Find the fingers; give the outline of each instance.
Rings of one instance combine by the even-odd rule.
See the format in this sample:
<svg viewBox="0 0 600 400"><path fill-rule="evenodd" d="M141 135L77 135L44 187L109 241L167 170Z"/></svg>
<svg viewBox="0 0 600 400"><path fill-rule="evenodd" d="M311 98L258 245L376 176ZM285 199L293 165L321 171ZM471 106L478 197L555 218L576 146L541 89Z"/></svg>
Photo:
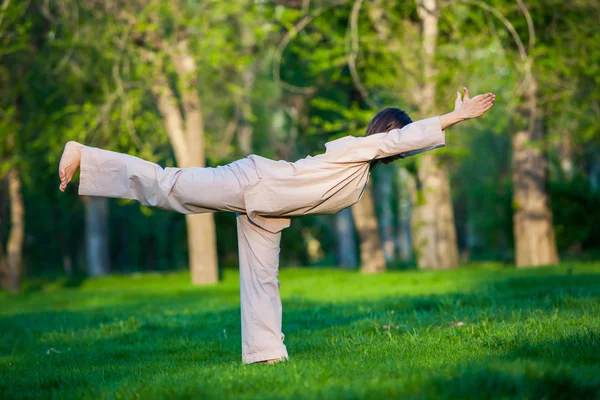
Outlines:
<svg viewBox="0 0 600 400"><path fill-rule="evenodd" d="M465 87L463 87L464 91L464 101L468 100L469 98L470 100L469 93L469 92L467 88Z"/></svg>
<svg viewBox="0 0 600 400"><path fill-rule="evenodd" d="M454 110L458 110L462 107L463 103L462 99L461 101L461 96L460 92L457 91L457 96L455 100L455 105Z"/></svg>
<svg viewBox="0 0 600 400"><path fill-rule="evenodd" d="M491 93L486 93L488 94L484 94L478 95L471 99L475 102L480 103L487 102L487 101L495 99L495 95Z"/></svg>
<svg viewBox="0 0 600 400"><path fill-rule="evenodd" d="M480 101L484 106L494 102L496 100L492 97L488 97L484 99L485 100Z"/></svg>
<svg viewBox="0 0 600 400"><path fill-rule="evenodd" d="M491 102L486 103L482 106L482 110L481 114L483 114L490 110L493 106L494 102L493 101L489 101Z"/></svg>

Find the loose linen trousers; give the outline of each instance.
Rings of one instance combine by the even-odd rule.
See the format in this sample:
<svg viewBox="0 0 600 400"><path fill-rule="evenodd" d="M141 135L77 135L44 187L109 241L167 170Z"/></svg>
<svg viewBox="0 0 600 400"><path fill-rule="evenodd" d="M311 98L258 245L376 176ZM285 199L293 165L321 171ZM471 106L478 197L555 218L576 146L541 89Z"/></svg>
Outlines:
<svg viewBox="0 0 600 400"><path fill-rule="evenodd" d="M253 223L246 214L243 192L244 186L258 178L252 160L245 158L224 166L212 168L165 168L133 156L86 146L82 151L79 195L132 199L144 205L156 207L186 214L222 211L236 212L237 218L238 242L240 273L241 324L242 332L242 362L249 363L278 358L288 358L282 331L282 307L279 291L280 283L278 277L281 232L272 233Z"/></svg>

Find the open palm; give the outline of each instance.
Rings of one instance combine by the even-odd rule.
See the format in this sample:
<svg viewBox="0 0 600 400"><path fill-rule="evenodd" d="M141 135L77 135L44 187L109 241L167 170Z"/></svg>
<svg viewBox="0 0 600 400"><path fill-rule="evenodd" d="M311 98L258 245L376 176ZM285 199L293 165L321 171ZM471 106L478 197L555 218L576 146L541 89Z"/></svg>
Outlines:
<svg viewBox="0 0 600 400"><path fill-rule="evenodd" d="M466 119L475 118L480 116L492 108L495 100L495 95L492 93L480 94L470 99L468 89L464 87L464 96L461 100L461 94L457 91L457 97L455 101L455 107L454 111L459 113L461 117Z"/></svg>

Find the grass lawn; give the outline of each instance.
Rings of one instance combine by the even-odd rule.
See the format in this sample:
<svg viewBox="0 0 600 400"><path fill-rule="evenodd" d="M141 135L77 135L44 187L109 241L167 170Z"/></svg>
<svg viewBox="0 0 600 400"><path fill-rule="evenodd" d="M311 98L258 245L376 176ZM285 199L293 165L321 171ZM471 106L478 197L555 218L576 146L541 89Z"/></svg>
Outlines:
<svg viewBox="0 0 600 400"><path fill-rule="evenodd" d="M369 277L356 272L323 269L283 269L280 276L284 310L284 331L291 362L272 365L242 365L241 358L238 274L227 270L222 284L210 287L192 287L185 272L110 277L73 282L27 282L24 293L13 295L0 292L0 398L143 398L383 398L600 398L600 264L572 264L559 267L524 270L498 266L479 266L439 272L399 271Z"/></svg>

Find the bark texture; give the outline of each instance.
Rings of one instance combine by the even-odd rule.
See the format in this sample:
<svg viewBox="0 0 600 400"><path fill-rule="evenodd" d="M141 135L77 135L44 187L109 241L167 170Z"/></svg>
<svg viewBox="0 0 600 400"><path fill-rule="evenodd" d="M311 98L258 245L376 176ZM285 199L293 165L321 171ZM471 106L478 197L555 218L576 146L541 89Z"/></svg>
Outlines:
<svg viewBox="0 0 600 400"><path fill-rule="evenodd" d="M392 177L392 165L387 165L383 164L378 166L374 171L377 175L377 181L375 185L376 197L377 203L379 207L379 227L382 244L385 258L388 263L395 259L396 251L394 217L392 207L393 184Z"/></svg>
<svg viewBox="0 0 600 400"><path fill-rule="evenodd" d="M239 121L239 126L237 132L238 143L242 154L247 155L252 153L253 149L252 143L254 123L253 124L252 100L251 96L256 78L256 70L257 68L255 60L241 72L243 92L236 94L237 110ZM240 31L242 35L241 42L243 49L243 54L248 57L253 57L253 50L256 44L253 32L243 22L240 26Z"/></svg>
<svg viewBox="0 0 600 400"><path fill-rule="evenodd" d="M356 243L354 233L354 226L352 216L352 212L350 208L347 208L335 214L336 250L337 262L340 267L347 268L355 268L358 264L356 248Z"/></svg>
<svg viewBox="0 0 600 400"><path fill-rule="evenodd" d="M8 187L10 203L10 215L11 225L6 248L6 261L5 265L6 277L6 289L13 292L19 291L22 272L22 253L25 229L25 209L22 194L19 170L14 166L8 173Z"/></svg>
<svg viewBox="0 0 600 400"><path fill-rule="evenodd" d="M557 151L560 164L561 171L563 175L566 180L572 180L575 173L575 169L573 161L573 146L571 138L568 134L564 134L566 135L562 135L557 145Z"/></svg>
<svg viewBox="0 0 600 400"><path fill-rule="evenodd" d="M413 237L419 269L439 269L456 268L459 262L458 255L458 249L450 191L449 178L447 169L439 163L438 158L433 152L428 152L420 156L418 175L421 186L419 200L414 209L413 220ZM436 0L417 0L418 14L422 23L423 63L424 71L424 84L421 92L420 109L423 115L431 115L434 109L436 92L435 83L436 72L434 62L438 32L439 6Z"/></svg>
<svg viewBox="0 0 600 400"><path fill-rule="evenodd" d="M83 198L85 209L85 232L86 254L86 271L89 276L101 276L106 275L109 271L109 257L108 234L108 198L92 197L87 196Z"/></svg>
<svg viewBox="0 0 600 400"><path fill-rule="evenodd" d="M352 207L352 215L354 219L359 236L360 244L360 251L361 271L368 273L376 273L385 271L386 265L384 254L379 232L377 218L374 211L374 206L372 194L372 183L369 181L365 188L363 195L360 201Z"/></svg>
<svg viewBox="0 0 600 400"><path fill-rule="evenodd" d="M397 243L400 261L409 262L413 259L413 247L411 227L412 213L412 209L417 197L417 192L415 179L406 168L399 168L398 173L399 191L397 225Z"/></svg>
<svg viewBox="0 0 600 400"><path fill-rule="evenodd" d="M600 187L600 154L597 152L593 152L590 158L589 165L589 181L591 190L595 193L599 191Z"/></svg>
<svg viewBox="0 0 600 400"><path fill-rule="evenodd" d="M541 146L544 132L542 116L537 107L537 83L528 70L524 107L520 111L525 119L529 121L528 129L519 131L513 136L512 143L513 156L512 161L513 195L513 226L515 241L515 262L518 267L532 267L558 263L558 258L553 227L553 218L546 189L547 179L547 161Z"/></svg>

